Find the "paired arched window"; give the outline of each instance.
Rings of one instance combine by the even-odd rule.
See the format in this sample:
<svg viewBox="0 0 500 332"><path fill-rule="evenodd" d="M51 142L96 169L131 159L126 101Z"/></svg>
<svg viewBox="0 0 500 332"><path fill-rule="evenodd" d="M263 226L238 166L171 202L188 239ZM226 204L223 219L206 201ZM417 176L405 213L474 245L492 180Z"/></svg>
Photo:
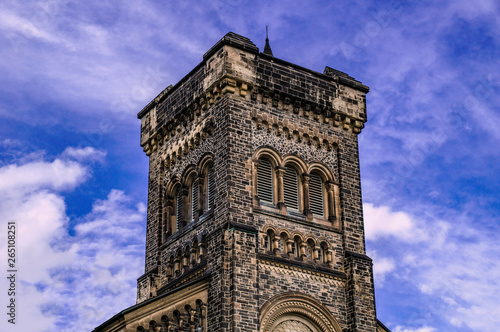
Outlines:
<svg viewBox="0 0 500 332"><path fill-rule="evenodd" d="M256 188L256 204L263 206L273 206L278 208L282 214L290 214L294 215L301 213L309 219L319 218L319 220L326 219L330 222L334 222L337 218L338 213L335 202L338 198L338 188L328 175L329 171L323 166L318 164L309 167L299 159L295 157L291 158L287 157L282 163L285 166L281 166L273 160L277 160L266 155L262 155L256 164L256 176L254 177ZM305 172L309 168L310 173Z"/></svg>
<svg viewBox="0 0 500 332"><path fill-rule="evenodd" d="M184 172L183 180L173 179L166 187L166 198L162 238L164 242L168 236L182 229L188 223L193 222L197 222L199 218L211 210L215 207L215 176L213 168L213 164L210 158L205 158L197 169L191 168Z"/></svg>

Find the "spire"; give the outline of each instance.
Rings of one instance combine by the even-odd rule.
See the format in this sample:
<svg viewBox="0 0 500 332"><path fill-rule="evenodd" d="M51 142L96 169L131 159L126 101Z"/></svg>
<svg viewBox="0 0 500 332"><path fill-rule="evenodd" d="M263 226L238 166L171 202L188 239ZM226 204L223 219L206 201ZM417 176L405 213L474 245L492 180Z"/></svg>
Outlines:
<svg viewBox="0 0 500 332"><path fill-rule="evenodd" d="M268 28L266 25L266 42L263 53L267 55L273 56L273 54L269 43L268 32Z"/></svg>

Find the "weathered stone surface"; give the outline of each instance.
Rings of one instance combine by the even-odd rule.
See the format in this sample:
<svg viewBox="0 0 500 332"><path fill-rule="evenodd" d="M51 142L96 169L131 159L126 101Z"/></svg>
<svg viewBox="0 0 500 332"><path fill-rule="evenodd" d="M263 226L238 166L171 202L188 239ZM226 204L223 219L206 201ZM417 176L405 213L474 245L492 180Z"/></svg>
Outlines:
<svg viewBox="0 0 500 332"><path fill-rule="evenodd" d="M372 264L365 251L357 135L366 121L366 95L368 88L344 73L330 69L321 74L261 53L248 38L230 33L205 54L203 61L176 85L165 90L138 114L141 121L141 143L150 161L145 274L138 280L138 303L179 292L190 284L207 280L206 331L260 331L262 307L276 295L290 292L311 297L311 308L322 307L321 317L328 317L331 331L375 331L376 325ZM256 196L255 177L258 155L263 152L273 155L282 174L286 163L293 163L299 172L299 211L287 211L285 203L265 205ZM193 212L186 208L183 212L192 217L181 223L182 228L171 231L175 188L183 188L185 204L192 206L189 196L195 182L201 187L207 180L204 171L209 163L212 167L215 181L214 202L212 207ZM313 215L308 209L308 181L314 172L325 172L324 199L325 216ZM319 325L291 319L275 325L278 331L293 328L308 331ZM193 328L194 320L185 318L179 332ZM314 309L297 304L296 312Z"/></svg>

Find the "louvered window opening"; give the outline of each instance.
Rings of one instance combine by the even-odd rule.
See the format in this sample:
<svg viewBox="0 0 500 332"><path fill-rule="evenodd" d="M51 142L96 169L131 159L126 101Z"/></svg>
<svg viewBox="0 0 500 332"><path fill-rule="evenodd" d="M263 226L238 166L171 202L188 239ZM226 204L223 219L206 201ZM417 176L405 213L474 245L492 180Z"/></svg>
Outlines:
<svg viewBox="0 0 500 332"><path fill-rule="evenodd" d="M257 170L257 180L258 196L261 202L273 203L273 180L272 165L268 160L264 159L260 159L259 164Z"/></svg>
<svg viewBox="0 0 500 332"><path fill-rule="evenodd" d="M195 219L195 217L198 211L198 182L194 182L192 186L191 187L191 218L193 222Z"/></svg>
<svg viewBox="0 0 500 332"><path fill-rule="evenodd" d="M180 229L180 225L182 218L182 211L183 207L182 200L182 194L180 189L178 190L176 201L176 226L178 231Z"/></svg>
<svg viewBox="0 0 500 332"><path fill-rule="evenodd" d="M213 208L214 204L215 190L215 177L213 169L210 169L208 175L208 203L207 208L208 210Z"/></svg>
<svg viewBox="0 0 500 332"><path fill-rule="evenodd" d="M320 216L324 216L324 206L323 185L323 181L319 176L315 174L311 174L311 177L309 185L310 211L315 215Z"/></svg>
<svg viewBox="0 0 500 332"><path fill-rule="evenodd" d="M298 175L295 169L290 167L286 167L286 171L283 177L284 195L284 202L288 210L289 209L293 209L297 211L299 210L299 204L298 181Z"/></svg>

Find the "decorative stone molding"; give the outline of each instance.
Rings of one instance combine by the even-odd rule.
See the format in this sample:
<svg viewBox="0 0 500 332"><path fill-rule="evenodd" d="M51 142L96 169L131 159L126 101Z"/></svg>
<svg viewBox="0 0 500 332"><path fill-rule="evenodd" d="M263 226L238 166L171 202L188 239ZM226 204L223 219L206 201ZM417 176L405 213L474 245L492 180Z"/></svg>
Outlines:
<svg viewBox="0 0 500 332"><path fill-rule="evenodd" d="M174 140L169 146L168 150L161 156L162 161L165 168L169 168L179 160L186 157L188 153L200 145L201 141L206 139L213 134L213 120L210 118L204 120L191 130L183 135L176 138L171 137L170 139ZM156 149L148 145L145 148L146 154L149 155ZM166 135L163 139L167 139Z"/></svg>
<svg viewBox="0 0 500 332"><path fill-rule="evenodd" d="M178 332L183 331L187 332L196 331L207 331L207 291L205 290L197 294L190 294L185 290L181 290L177 296L177 301L173 303L166 300L162 310L158 310L153 313L137 319L127 324L126 331L162 332Z"/></svg>
<svg viewBox="0 0 500 332"><path fill-rule="evenodd" d="M261 259L259 261L259 268L265 271L269 271L284 275L288 275L304 280L309 280L315 282L320 282L325 284L334 285L338 287L345 287L345 281L338 277L317 271L313 271L295 266L273 262Z"/></svg>
<svg viewBox="0 0 500 332"><path fill-rule="evenodd" d="M266 302L261 309L261 325L260 332L269 332L273 331L277 324L283 322L283 318L287 319L287 315L291 320L295 316L303 317L315 325L319 331L326 332L341 332L342 330L340 326L329 310L323 306L320 302L313 298L300 293L284 293L273 297Z"/></svg>
<svg viewBox="0 0 500 332"><path fill-rule="evenodd" d="M226 94L231 94L244 98L250 93L250 99L254 101L293 113L300 117L308 118L358 134L364 127L364 120L352 117L342 106L328 107L321 105L296 97L286 95L278 91L271 91L227 75L221 78L203 92L184 108L182 112L168 121L165 125L140 144L148 156L167 140L178 134L185 133L194 122L207 110ZM271 125L277 124L277 134L290 136L295 130L289 126L280 125L276 120ZM320 135L315 135L310 133L302 133L301 138L306 134L310 137L316 137L320 139L319 144L335 143L327 138ZM357 105L357 101L345 96L335 95L336 99L340 98L344 103ZM260 120L253 113L251 118L256 118L259 123L255 125L266 125L266 120ZM318 144L310 140L305 140L305 144ZM161 98L156 97L154 101L159 104ZM157 110L154 105L151 110ZM343 93L341 88L339 94ZM289 129L288 133L285 128Z"/></svg>
<svg viewBox="0 0 500 332"><path fill-rule="evenodd" d="M281 120L276 116L270 116L266 114L259 114L256 110L252 110L251 116L254 126L258 130L264 129L268 134L273 134L278 137L283 137L291 141L317 147L318 149L325 148L328 152L339 145L338 140L327 135L320 133L317 129L313 131L308 128L307 129L301 128L297 123L291 123L287 120Z"/></svg>

